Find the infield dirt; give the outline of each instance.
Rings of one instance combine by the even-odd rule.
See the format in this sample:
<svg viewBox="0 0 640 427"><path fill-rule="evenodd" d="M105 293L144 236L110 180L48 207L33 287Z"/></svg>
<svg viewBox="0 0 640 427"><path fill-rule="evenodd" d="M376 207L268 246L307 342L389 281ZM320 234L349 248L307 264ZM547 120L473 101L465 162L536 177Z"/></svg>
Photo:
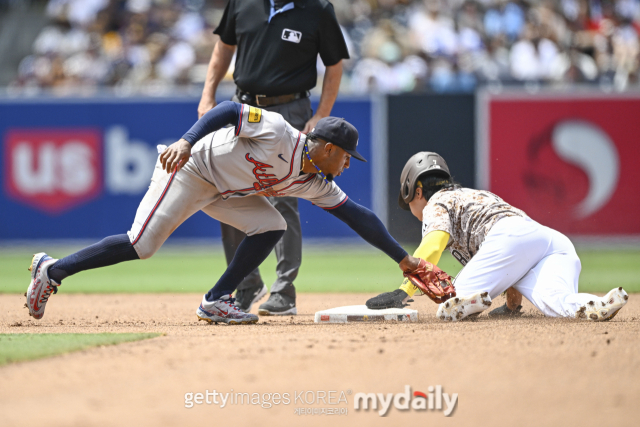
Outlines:
<svg viewBox="0 0 640 427"><path fill-rule="evenodd" d="M315 311L337 306L363 304L370 294L300 294L298 298L299 316L261 317L259 324L242 326L210 325L196 321L194 313L202 295L185 294L159 295L56 295L51 298L44 320L33 321L22 307L24 296L0 294L0 333L123 332L160 332L166 335L150 340L100 348L0 368L0 422L1 426L184 426L188 425L243 426L347 425L352 426L414 423L442 425L538 426L542 425L637 426L640 415L640 295L632 295L628 304L613 321L602 323L544 318L527 302L523 318L496 320L481 316L477 321L446 324L435 319L436 304L419 297L412 306L420 311L420 323L395 323L320 325L312 323ZM384 419L374 410L354 410L355 393L402 393L408 384L412 391L428 392L429 386L441 385L446 393L458 393L457 409L446 419L441 411L390 410ZM218 405L205 403L185 409L185 392L203 393L207 390L225 393L290 393L290 402L265 409L257 405ZM347 402L294 402L294 393L318 391L344 393ZM295 410L310 408L348 409L347 415L296 415ZM499 296L492 307L501 305L505 301Z"/></svg>

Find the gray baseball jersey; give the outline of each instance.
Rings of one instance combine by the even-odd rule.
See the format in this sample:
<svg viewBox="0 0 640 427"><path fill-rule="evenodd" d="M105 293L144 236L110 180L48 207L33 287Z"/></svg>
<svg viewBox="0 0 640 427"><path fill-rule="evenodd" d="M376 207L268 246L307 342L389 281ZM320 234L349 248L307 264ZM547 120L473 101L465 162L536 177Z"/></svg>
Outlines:
<svg viewBox="0 0 640 427"><path fill-rule="evenodd" d="M346 201L347 195L333 182L327 183L317 174L300 174L304 143L306 136L288 124L281 115L276 113L242 104L240 123L234 128L224 128L205 136L194 145L191 151L193 160L204 178L214 185L224 199L254 195L275 196L288 196L306 199L323 208L333 208Z"/></svg>
<svg viewBox="0 0 640 427"><path fill-rule="evenodd" d="M522 210L515 208L496 195L487 191L464 188L456 189L443 189L432 196L423 211L423 237L433 231L440 230L448 233L450 237L447 247L451 253L464 266L478 251L494 224L502 218L514 216L528 218Z"/></svg>

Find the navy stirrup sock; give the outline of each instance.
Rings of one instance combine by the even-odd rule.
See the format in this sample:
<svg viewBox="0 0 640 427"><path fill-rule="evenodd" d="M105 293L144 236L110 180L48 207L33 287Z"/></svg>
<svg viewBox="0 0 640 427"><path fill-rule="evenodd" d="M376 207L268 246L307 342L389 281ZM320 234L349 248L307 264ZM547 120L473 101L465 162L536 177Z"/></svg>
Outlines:
<svg viewBox="0 0 640 427"><path fill-rule="evenodd" d="M285 231L283 230L276 230L245 237L238 247L234 257L224 273L213 288L209 290L206 296L206 301L213 301L224 295L231 294L248 274L257 268L266 258L281 238Z"/></svg>
<svg viewBox="0 0 640 427"><path fill-rule="evenodd" d="M49 277L59 283L67 277L82 271L116 264L125 261L139 259L138 255L126 234L122 234L108 237L97 243L59 260L50 267L48 271Z"/></svg>

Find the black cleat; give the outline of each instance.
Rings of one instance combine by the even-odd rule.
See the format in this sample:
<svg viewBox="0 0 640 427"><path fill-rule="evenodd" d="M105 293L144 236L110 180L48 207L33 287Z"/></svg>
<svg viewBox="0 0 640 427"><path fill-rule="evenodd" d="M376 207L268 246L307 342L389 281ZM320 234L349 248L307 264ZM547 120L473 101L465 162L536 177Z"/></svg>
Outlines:
<svg viewBox="0 0 640 427"><path fill-rule="evenodd" d="M506 302L504 305L493 310L488 313L488 317L519 317L523 315L522 309L522 305L519 305L516 309L512 310L507 307Z"/></svg>
<svg viewBox="0 0 640 427"><path fill-rule="evenodd" d="M235 305L242 311L246 313L250 312L253 304L257 302L265 296L267 292L267 287L263 283L262 285L255 287L247 289L241 289L237 290L235 297Z"/></svg>
<svg viewBox="0 0 640 427"><path fill-rule="evenodd" d="M297 313L295 298L285 294L279 293L271 293L269 299L264 303L259 306L258 314L267 316L270 315L296 315Z"/></svg>
<svg viewBox="0 0 640 427"><path fill-rule="evenodd" d="M386 292L379 295L368 300L366 303L367 308L372 309L402 308L407 306L406 302L413 302L405 291L401 289L397 289L391 292Z"/></svg>

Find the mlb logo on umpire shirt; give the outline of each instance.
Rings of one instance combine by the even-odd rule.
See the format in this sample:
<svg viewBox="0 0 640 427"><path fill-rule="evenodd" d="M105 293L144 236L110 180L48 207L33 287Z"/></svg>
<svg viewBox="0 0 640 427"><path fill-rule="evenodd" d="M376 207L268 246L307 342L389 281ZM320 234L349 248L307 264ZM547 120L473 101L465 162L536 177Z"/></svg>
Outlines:
<svg viewBox="0 0 640 427"><path fill-rule="evenodd" d="M284 29L282 34L282 38L283 40L295 43L300 43L302 35L301 32L288 29Z"/></svg>

